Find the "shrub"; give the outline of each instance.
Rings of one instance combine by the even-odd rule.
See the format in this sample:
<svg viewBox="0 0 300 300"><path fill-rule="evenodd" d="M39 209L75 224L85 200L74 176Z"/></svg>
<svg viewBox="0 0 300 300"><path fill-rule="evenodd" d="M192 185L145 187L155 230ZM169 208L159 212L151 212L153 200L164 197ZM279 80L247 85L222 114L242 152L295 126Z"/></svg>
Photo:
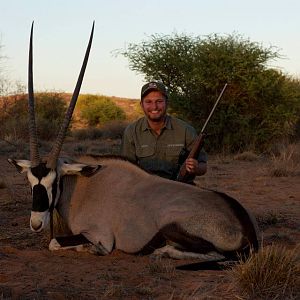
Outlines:
<svg viewBox="0 0 300 300"><path fill-rule="evenodd" d="M284 216L281 212L271 211L267 211L262 215L258 215L256 219L257 219L258 224L262 231L272 226L273 226L280 224L284 224L282 223L286 222L286 218Z"/></svg>
<svg viewBox="0 0 300 300"><path fill-rule="evenodd" d="M125 120L125 115L124 111L113 102L110 98L105 96L91 95L81 95L78 100L78 108L80 112L81 118L85 119L90 126L102 125L109 121L116 120Z"/></svg>
<svg viewBox="0 0 300 300"><path fill-rule="evenodd" d="M103 135L103 131L101 128L89 127L90 128L77 129L72 131L72 135L75 139L80 140L93 140L101 138Z"/></svg>
<svg viewBox="0 0 300 300"><path fill-rule="evenodd" d="M282 246L271 245L260 249L258 253L254 253L247 259L241 258L240 263L231 270L229 272L231 275L235 284L240 291L244 299L296 299L300 292L300 264L299 255L296 250L299 250L299 246L292 250L289 250Z"/></svg>
<svg viewBox="0 0 300 300"><path fill-rule="evenodd" d="M299 152L300 144L290 144L283 147L277 154L273 153L271 157L271 162L269 168L269 174L274 177L282 177L295 176L300 174L299 167L300 169L300 159Z"/></svg>
<svg viewBox="0 0 300 300"><path fill-rule="evenodd" d="M52 92L54 93L37 93L35 96L35 100L36 120L39 139L43 139L48 140L56 137L65 114L66 108L66 104L62 94ZM1 121L0 130L1 138L14 140L21 139L28 139L28 122L27 95L23 94L15 98L13 102L7 107L5 111L0 114Z"/></svg>
<svg viewBox="0 0 300 300"><path fill-rule="evenodd" d="M19 139L20 140L16 140L11 143L7 141L1 141L0 139L0 155L11 155L25 158L26 157L28 156L29 152L29 148L27 142L25 145L23 140Z"/></svg>
<svg viewBox="0 0 300 300"><path fill-rule="evenodd" d="M77 129L73 131L72 130L72 135L75 139L80 140L96 140L101 138L106 139L120 139L122 136L126 126L127 126L127 122L119 121L110 121L100 127L90 127L81 129Z"/></svg>
<svg viewBox="0 0 300 300"><path fill-rule="evenodd" d="M87 152L88 148L88 146L87 145L78 144L73 148L73 152L74 150L75 154L80 155L85 154Z"/></svg>
<svg viewBox="0 0 300 300"><path fill-rule="evenodd" d="M106 123L102 128L103 133L103 137L106 138L114 139L118 139L122 138L123 133L125 129L128 124L127 122L113 121Z"/></svg>

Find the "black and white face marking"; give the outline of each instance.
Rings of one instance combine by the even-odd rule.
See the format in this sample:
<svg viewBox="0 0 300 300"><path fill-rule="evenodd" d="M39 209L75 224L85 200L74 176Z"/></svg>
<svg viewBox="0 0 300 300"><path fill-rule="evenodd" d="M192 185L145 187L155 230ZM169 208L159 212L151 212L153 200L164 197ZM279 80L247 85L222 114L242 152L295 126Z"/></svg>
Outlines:
<svg viewBox="0 0 300 300"><path fill-rule="evenodd" d="M37 167L29 168L27 174L28 179L30 183L32 191L32 208L30 222L30 226L31 230L35 232L39 232L43 230L47 225L49 221L50 213L50 207L56 204L52 202L56 200L57 188L57 175L55 170L50 169L46 167L46 163L40 163Z"/></svg>
<svg viewBox="0 0 300 300"><path fill-rule="evenodd" d="M19 173L27 173L28 180L31 186L32 194L32 208L30 222L31 231L40 232L47 226L50 218L50 211L56 206L61 194L63 190L62 177L68 175L75 175L89 177L94 175L101 169L101 165L91 165L80 163L72 162L72 160L64 159L57 160L56 170L50 169L46 167L46 163L41 163L36 167L32 167L31 160L22 160L8 159L9 163L16 167Z"/></svg>

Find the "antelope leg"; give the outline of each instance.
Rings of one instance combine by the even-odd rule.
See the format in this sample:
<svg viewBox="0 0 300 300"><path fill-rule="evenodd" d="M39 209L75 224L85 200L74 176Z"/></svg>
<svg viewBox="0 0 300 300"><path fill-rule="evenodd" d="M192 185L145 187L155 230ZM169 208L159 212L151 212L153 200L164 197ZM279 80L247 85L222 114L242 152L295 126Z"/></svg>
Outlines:
<svg viewBox="0 0 300 300"><path fill-rule="evenodd" d="M62 250L73 249L80 252L88 252L99 255L104 255L108 254L107 250L99 243L96 245L92 244L84 235L80 234L76 235L73 235L61 237L57 237L52 239L49 244L49 250L52 251Z"/></svg>
<svg viewBox="0 0 300 300"><path fill-rule="evenodd" d="M167 245L163 247L155 250L152 254L153 256L160 257L168 257L178 259L192 259L194 258L199 259L202 261L214 261L224 259L224 256L216 252L210 252L203 254L204 253L199 253L184 251L177 249L173 246L169 245Z"/></svg>

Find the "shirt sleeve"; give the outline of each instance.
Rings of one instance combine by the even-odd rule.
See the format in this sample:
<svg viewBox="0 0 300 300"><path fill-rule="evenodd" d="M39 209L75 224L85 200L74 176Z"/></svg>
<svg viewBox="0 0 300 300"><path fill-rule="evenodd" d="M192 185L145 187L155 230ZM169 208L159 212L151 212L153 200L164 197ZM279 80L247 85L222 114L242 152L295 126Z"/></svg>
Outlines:
<svg viewBox="0 0 300 300"><path fill-rule="evenodd" d="M135 144L133 138L132 131L130 125L126 127L126 128L123 135L121 145L121 155L132 161L136 162L137 161L135 148Z"/></svg>

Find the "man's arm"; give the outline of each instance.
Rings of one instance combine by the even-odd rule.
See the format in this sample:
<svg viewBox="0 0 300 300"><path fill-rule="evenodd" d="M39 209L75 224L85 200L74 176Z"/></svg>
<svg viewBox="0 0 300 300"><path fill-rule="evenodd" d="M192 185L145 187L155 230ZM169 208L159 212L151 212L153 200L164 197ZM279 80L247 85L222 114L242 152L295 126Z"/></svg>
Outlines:
<svg viewBox="0 0 300 300"><path fill-rule="evenodd" d="M136 157L135 144L133 138L132 133L129 126L126 127L126 128L123 135L121 145L121 155L132 161L136 162Z"/></svg>

